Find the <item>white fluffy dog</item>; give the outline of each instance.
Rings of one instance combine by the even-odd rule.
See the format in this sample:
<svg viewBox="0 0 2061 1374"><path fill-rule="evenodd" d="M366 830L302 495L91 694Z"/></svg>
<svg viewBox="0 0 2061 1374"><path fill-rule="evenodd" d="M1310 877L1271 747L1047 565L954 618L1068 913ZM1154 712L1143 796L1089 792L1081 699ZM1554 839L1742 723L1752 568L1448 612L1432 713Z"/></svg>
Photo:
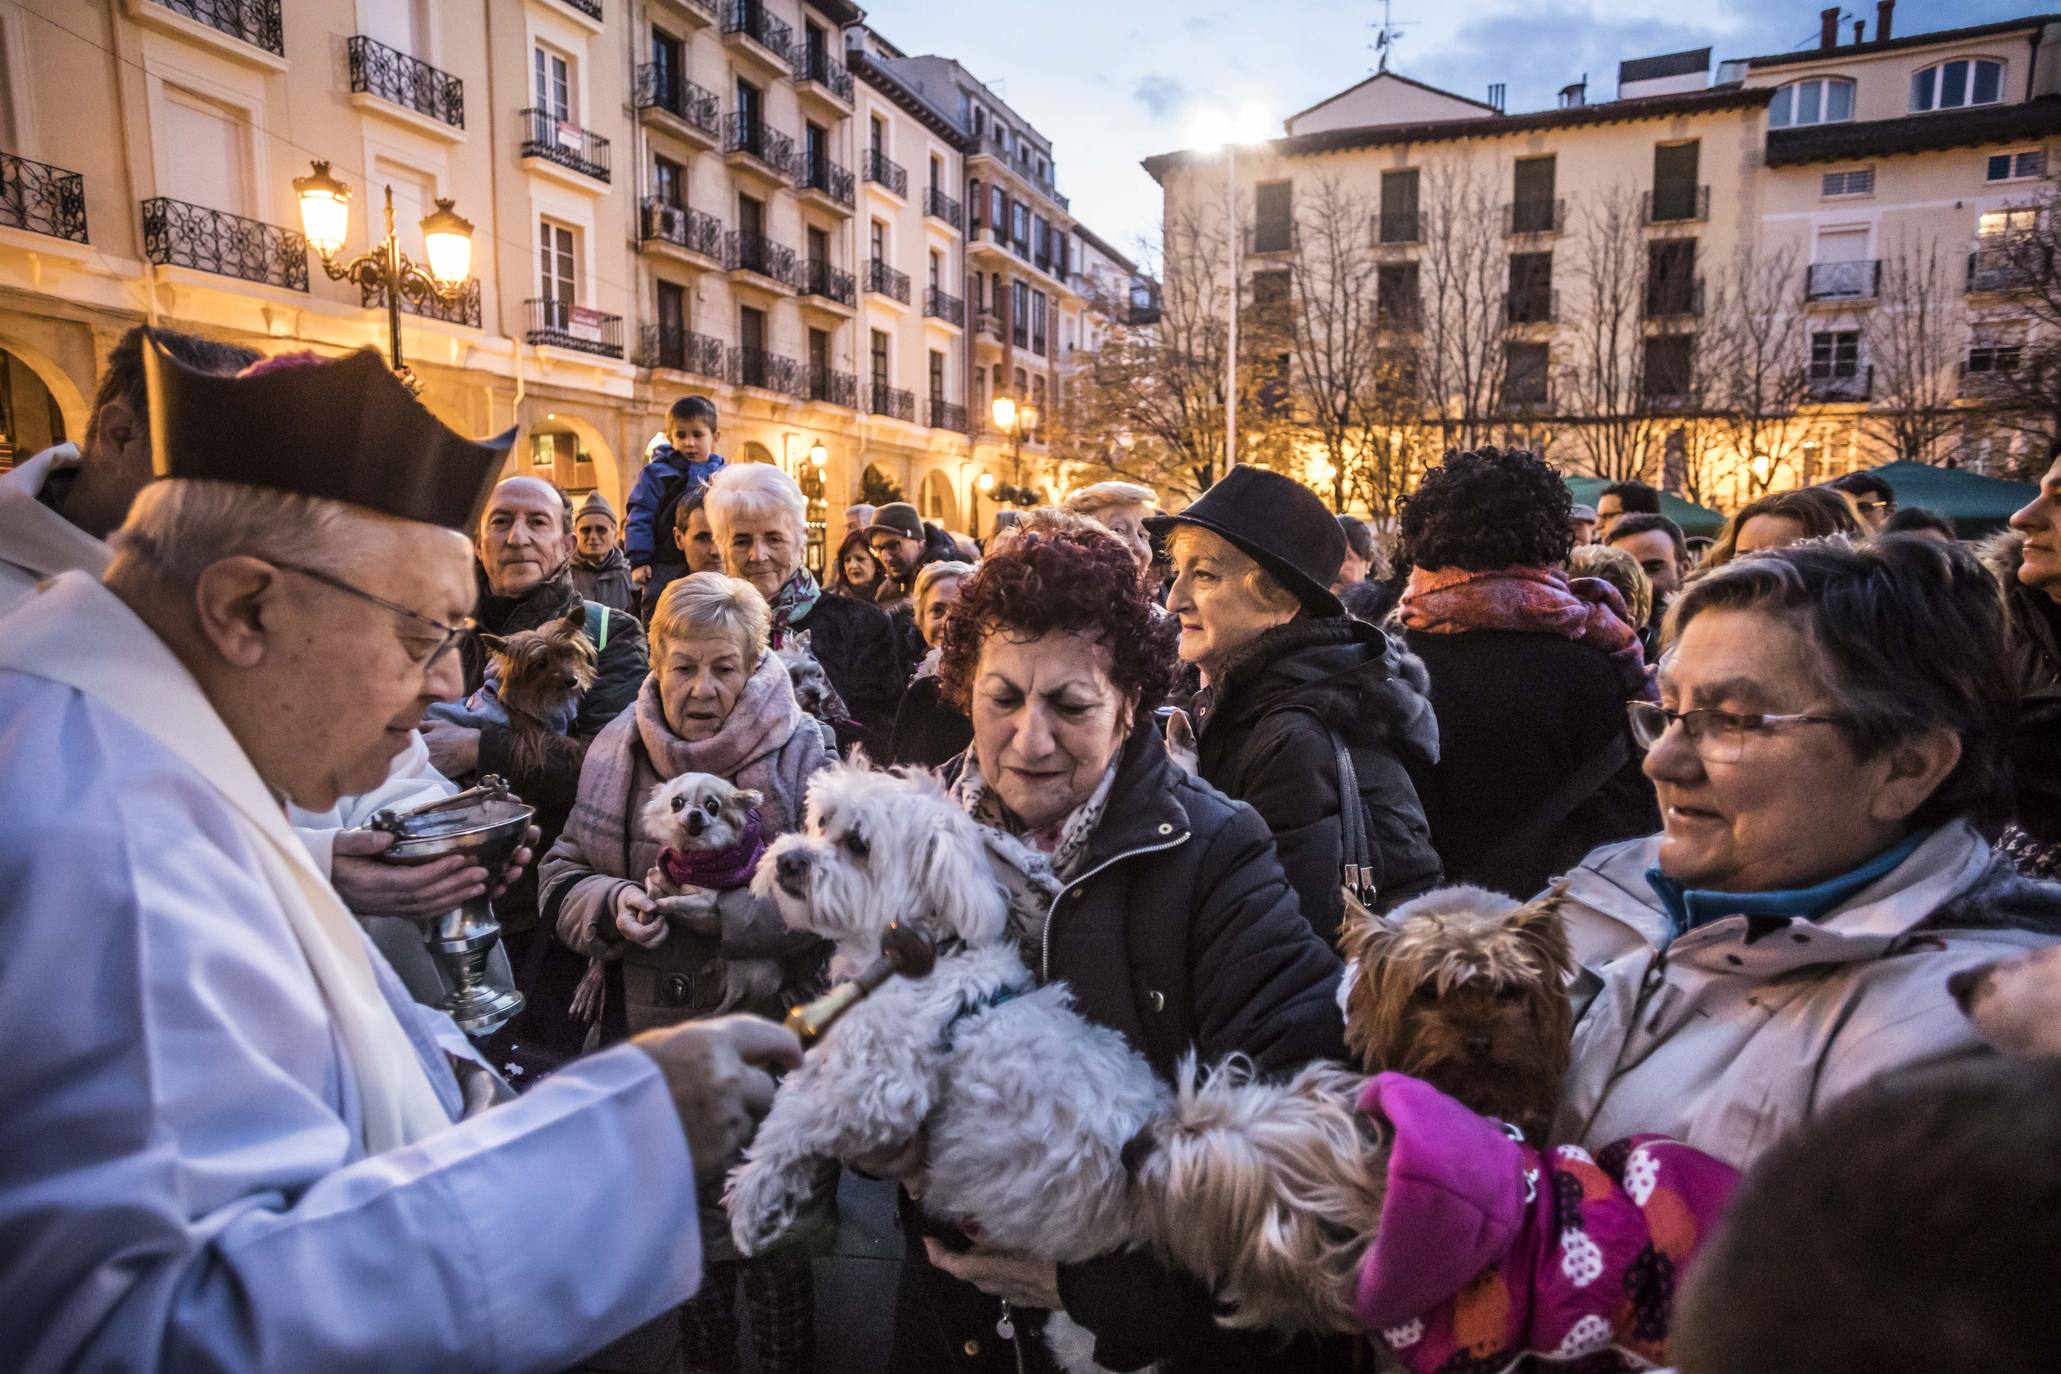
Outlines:
<svg viewBox="0 0 2061 1374"><path fill-rule="evenodd" d="M761 1254L791 1226L824 1159L850 1161L897 1150L928 1131L923 1207L989 1247L1061 1262L1084 1260L1143 1238L1143 1221L1121 1157L1125 1143L1171 1100L1169 1092L1119 1034L1080 1018L1063 983L1038 989L1017 948L1024 907L1013 922L1009 870L1038 860L969 819L928 773L892 774L834 765L811 780L805 830L776 840L754 878L753 891L777 902L788 926L822 935L836 945L835 967L845 977L879 956L881 934L891 922L913 925L940 942L935 969L922 979L894 978L845 1016L787 1079L725 1193L735 1240L744 1255ZM1047 1332L1055 1345L1078 1336L1057 1313Z"/></svg>

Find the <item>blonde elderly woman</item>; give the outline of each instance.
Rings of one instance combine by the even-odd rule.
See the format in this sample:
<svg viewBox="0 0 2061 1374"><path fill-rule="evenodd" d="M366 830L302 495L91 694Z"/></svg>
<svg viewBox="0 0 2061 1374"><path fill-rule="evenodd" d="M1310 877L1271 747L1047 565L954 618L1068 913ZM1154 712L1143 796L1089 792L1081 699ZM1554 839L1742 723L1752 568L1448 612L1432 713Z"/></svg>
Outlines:
<svg viewBox="0 0 2061 1374"><path fill-rule="evenodd" d="M874 756L884 756L908 671L890 617L882 610L849 597L826 595L805 565L807 500L792 479L772 465L748 463L725 467L708 483L705 508L728 574L752 584L770 607L769 644L780 651L804 650L820 664L843 709L833 721L841 748L863 743Z"/></svg>
<svg viewBox="0 0 2061 1374"><path fill-rule="evenodd" d="M912 587L916 621L928 649L898 708L888 759L891 763L938 767L960 754L972 741L972 728L964 713L942 699L937 671L942 630L952 606L956 604L962 584L977 568L972 562L942 561L924 566Z"/></svg>
<svg viewBox="0 0 2061 1374"><path fill-rule="evenodd" d="M1151 539L1145 522L1154 516L1158 503L1157 494L1152 488L1134 483L1112 480L1081 487L1068 494L1060 505L1067 513L1091 518L1116 534L1139 565L1141 579L1149 577L1153 559Z"/></svg>
<svg viewBox="0 0 2061 1374"><path fill-rule="evenodd" d="M796 702L785 666L767 648L770 614L753 586L717 573L696 573L674 582L660 595L650 627L651 669L632 707L604 728L587 752L572 816L539 873L540 908L568 947L593 959L585 1002L592 1007L606 961L620 961L623 1011L630 1033L714 1014L725 996L725 960L778 961L784 984L742 1008L777 1019L790 997L806 995L822 961L816 942L785 931L775 910L757 906L747 888L656 897L640 884L657 862L660 843L645 827L639 810L656 786L686 773L705 773L760 793L759 822L765 841L798 825L808 779L829 757L821 730ZM708 1189L700 1212L706 1283L680 1311L679 1331L689 1371L737 1369L736 1283L743 1283L763 1369L806 1371L813 1323L809 1263L800 1243L789 1253L743 1262L732 1247L716 1189Z"/></svg>

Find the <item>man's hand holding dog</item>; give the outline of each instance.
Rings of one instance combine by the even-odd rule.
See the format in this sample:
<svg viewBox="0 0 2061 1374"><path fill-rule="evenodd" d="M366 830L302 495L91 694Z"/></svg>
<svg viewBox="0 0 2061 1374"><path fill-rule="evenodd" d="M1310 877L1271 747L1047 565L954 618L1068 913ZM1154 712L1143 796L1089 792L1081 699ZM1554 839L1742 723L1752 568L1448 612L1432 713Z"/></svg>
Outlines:
<svg viewBox="0 0 2061 1374"><path fill-rule="evenodd" d="M937 1267L992 1296L1024 1308L1056 1310L1062 1308L1056 1263L1010 1252L976 1249L962 1253L951 1251L926 1236L925 1243L930 1259Z"/></svg>
<svg viewBox="0 0 2061 1374"><path fill-rule="evenodd" d="M631 1042L658 1063L685 1131L696 1175L708 1175L722 1168L747 1144L772 1103L776 1086L771 1071L798 1069L803 1058L799 1039L780 1025L745 1014L686 1023L643 1033Z"/></svg>

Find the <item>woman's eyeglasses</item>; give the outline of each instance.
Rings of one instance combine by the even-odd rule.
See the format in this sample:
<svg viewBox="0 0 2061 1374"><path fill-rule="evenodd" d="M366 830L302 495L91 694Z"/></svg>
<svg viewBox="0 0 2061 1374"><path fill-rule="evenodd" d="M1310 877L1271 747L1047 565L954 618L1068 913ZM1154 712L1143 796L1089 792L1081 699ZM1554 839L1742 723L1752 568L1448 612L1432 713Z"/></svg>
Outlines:
<svg viewBox="0 0 2061 1374"><path fill-rule="evenodd" d="M1680 726L1703 762L1734 763L1741 761L1755 739L1769 736L1788 726L1802 724L1844 724L1846 718L1811 714L1739 713L1707 708L1675 713L1653 702L1634 701L1627 704L1633 737L1642 749L1651 750L1674 724Z"/></svg>
<svg viewBox="0 0 2061 1374"><path fill-rule="evenodd" d="M294 563L267 560L273 567L308 578L332 589L381 607L426 628L437 637L437 642L428 654L418 660L426 671L478 627L476 619L470 616L463 617L457 625L446 624L407 607L364 591L320 569Z"/></svg>

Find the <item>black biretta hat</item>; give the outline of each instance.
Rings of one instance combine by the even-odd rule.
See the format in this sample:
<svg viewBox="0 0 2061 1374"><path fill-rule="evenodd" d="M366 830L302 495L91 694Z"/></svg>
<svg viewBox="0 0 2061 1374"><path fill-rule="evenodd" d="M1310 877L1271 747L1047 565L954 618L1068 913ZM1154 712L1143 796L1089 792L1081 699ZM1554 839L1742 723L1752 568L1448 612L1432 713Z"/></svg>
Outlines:
<svg viewBox="0 0 2061 1374"><path fill-rule="evenodd" d="M1191 524L1216 533L1255 561L1298 598L1307 612L1317 617L1337 617L1345 611L1329 587L1341 567L1348 544L1334 516L1311 490L1286 475L1240 463L1194 502L1177 514L1153 517L1144 523L1155 537L1162 537L1178 524Z"/></svg>
<svg viewBox="0 0 2061 1374"><path fill-rule="evenodd" d="M143 358L148 392L154 467L158 477L234 482L349 503L400 518L471 532L518 429L479 442L450 431L415 398L373 350L365 349L334 361L279 367L239 378L209 373L185 366L146 331Z"/></svg>

